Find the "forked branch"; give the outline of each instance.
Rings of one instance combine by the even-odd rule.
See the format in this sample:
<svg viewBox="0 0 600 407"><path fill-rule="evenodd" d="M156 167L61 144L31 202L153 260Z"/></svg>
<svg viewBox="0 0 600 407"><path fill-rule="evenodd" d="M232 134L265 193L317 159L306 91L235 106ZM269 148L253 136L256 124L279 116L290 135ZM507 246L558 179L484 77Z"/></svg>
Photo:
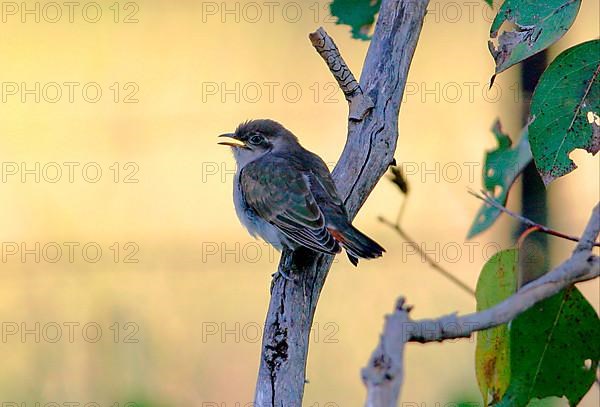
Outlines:
<svg viewBox="0 0 600 407"><path fill-rule="evenodd" d="M367 54L358 88L354 86L356 81L330 38L322 29L311 35L311 40L340 84L350 104L346 143L341 157L332 174L349 215L353 218L392 161L398 135L398 118L401 99L407 79L408 71L424 19L428 0L383 0L372 40ZM298 250L294 252L284 251L279 266L286 274L294 277L294 282L281 277L273 282L270 302L265 324L255 400L255 405L263 407L271 406L300 407L302 403L310 331L317 302L334 257L305 250Z"/></svg>
<svg viewBox="0 0 600 407"><path fill-rule="evenodd" d="M406 342L418 342L422 343L469 337L475 332L507 323L537 303L576 283L600 277L600 258L591 253L600 230L600 203L594 209L584 232L570 258L550 272L524 286L506 300L489 309L459 317L453 314L436 319L412 321L409 314L411 308L406 306L404 298L398 300L393 314L386 316L384 330L378 346L373 353L368 364L362 371L363 379L368 391L366 407L396 407L403 378L403 353Z"/></svg>

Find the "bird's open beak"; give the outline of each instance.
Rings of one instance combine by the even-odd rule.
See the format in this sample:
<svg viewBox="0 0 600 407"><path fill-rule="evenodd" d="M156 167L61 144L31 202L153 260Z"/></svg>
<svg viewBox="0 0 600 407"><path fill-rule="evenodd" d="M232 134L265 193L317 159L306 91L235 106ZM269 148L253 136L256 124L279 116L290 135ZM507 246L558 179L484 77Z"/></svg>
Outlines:
<svg viewBox="0 0 600 407"><path fill-rule="evenodd" d="M232 140L230 141L226 141L218 142L219 145L224 145L237 148L247 148L244 143L237 139L235 135L235 133L226 133L228 134L223 134L217 137L222 137L229 138Z"/></svg>

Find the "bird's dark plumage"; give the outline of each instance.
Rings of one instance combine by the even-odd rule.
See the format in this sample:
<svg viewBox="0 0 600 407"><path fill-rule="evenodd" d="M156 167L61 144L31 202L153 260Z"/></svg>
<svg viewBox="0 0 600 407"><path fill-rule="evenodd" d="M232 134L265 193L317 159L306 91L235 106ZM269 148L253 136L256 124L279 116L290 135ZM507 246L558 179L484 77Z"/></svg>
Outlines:
<svg viewBox="0 0 600 407"><path fill-rule="evenodd" d="M359 258L375 258L381 256L385 249L352 226L342 201L339 197L329 170L321 158L301 146L294 135L278 123L271 120L255 120L241 124L231 137L245 144L241 148L232 144L238 165L238 181L242 211L241 220L248 228L248 219L255 219L256 215L282 235L281 244L301 245L316 251L332 254L338 253L342 247L346 250L352 263L356 265ZM253 225L273 238L271 231L263 225ZM243 211L252 211L252 217Z"/></svg>

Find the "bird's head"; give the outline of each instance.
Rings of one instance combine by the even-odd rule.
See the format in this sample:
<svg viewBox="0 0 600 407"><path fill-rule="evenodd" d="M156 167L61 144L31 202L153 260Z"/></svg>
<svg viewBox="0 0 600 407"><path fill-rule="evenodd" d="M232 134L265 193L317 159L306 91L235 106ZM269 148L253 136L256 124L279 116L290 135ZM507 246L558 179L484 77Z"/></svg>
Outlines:
<svg viewBox="0 0 600 407"><path fill-rule="evenodd" d="M254 160L271 151L288 151L293 150L299 147L298 139L292 133L276 121L265 119L248 121L239 125L234 133L224 134L218 137L230 139L217 143L231 147L238 164L243 165Z"/></svg>

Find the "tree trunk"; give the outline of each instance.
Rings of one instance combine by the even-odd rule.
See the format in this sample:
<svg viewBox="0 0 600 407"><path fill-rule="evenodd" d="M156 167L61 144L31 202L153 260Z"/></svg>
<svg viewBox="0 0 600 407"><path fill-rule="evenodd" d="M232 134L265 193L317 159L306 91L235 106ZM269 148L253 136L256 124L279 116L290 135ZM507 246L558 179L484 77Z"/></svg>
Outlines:
<svg viewBox="0 0 600 407"><path fill-rule="evenodd" d="M361 76L359 98L364 93L373 103L363 114L355 115L352 98L346 94L351 106L348 124L348 134L343 153L333 173L339 194L343 198L349 215L353 218L379 180L392 162L398 136L398 115L409 68L416 46L426 11L428 0L383 0L375 30L366 58ZM255 400L256 406L300 407L302 403L310 331L318 299L333 260L332 256L315 253L308 250L299 250L295 252L283 251L279 266L288 275L293 277L294 281L278 278L272 283L271 298L265 324ZM328 65L338 80L339 65L328 59ZM346 65L340 58L339 64Z"/></svg>

